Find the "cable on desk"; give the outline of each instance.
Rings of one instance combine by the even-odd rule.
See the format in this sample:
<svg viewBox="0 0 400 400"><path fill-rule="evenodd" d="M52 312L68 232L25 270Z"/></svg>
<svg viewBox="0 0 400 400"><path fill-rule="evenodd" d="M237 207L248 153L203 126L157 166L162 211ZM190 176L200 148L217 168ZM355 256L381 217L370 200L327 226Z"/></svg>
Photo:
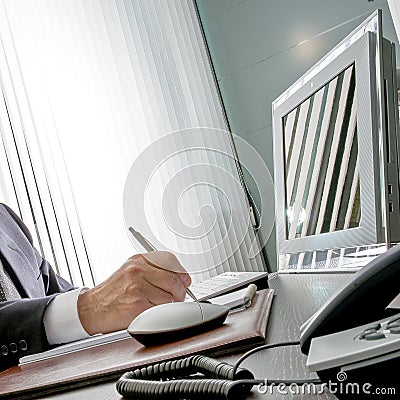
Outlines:
<svg viewBox="0 0 400 400"><path fill-rule="evenodd" d="M238 361L234 364L232 373L234 377L235 375L237 370L242 362L250 356L260 351L270 349L281 347L292 346L300 345L300 341L288 341L290 342L285 342L270 344L262 345L250 350L240 357Z"/></svg>

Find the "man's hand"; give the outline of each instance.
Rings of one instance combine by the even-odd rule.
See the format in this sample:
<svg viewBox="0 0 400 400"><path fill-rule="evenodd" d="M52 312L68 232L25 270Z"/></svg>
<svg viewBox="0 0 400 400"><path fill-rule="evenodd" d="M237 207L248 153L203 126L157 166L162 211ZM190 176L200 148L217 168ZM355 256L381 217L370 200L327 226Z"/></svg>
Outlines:
<svg viewBox="0 0 400 400"><path fill-rule="evenodd" d="M80 294L78 301L78 313L83 327L91 335L98 333L106 333L127 328L132 320L143 311L155 305L175 301L182 301L185 297L186 288L191 285L191 279L177 259L171 252L156 251L141 255L136 255L130 258L113 274L105 281L94 288Z"/></svg>

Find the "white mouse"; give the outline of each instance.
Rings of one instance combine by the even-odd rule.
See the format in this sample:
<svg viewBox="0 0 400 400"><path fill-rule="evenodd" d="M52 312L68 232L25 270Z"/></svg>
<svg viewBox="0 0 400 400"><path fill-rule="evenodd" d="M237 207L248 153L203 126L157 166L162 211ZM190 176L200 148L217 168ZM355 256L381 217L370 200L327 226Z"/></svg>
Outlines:
<svg viewBox="0 0 400 400"><path fill-rule="evenodd" d="M132 321L127 330L131 336L146 346L161 344L177 340L204 332L215 328L223 324L229 312L229 308L225 306L208 303L184 302L177 302L158 305L146 310L140 314Z"/></svg>

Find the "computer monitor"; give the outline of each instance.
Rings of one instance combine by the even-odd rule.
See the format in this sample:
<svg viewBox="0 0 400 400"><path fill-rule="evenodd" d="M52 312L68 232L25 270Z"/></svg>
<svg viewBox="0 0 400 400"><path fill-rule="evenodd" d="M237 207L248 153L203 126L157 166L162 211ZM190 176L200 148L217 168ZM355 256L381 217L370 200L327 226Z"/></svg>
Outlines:
<svg viewBox="0 0 400 400"><path fill-rule="evenodd" d="M277 251L279 259L279 268L324 268L330 266L347 266L351 264L345 256L367 246L381 244L387 247L400 239L399 181L398 123L395 56L394 44L383 38L381 11L377 10L279 97L272 103L274 142L274 165L276 208Z"/></svg>

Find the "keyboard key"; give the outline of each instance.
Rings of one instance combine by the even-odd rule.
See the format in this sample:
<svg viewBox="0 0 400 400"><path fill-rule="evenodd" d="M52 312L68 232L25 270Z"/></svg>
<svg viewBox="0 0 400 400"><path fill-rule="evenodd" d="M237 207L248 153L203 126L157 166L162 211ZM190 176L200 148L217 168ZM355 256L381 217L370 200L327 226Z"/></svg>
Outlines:
<svg viewBox="0 0 400 400"><path fill-rule="evenodd" d="M201 282L193 284L189 287L198 300L203 300L212 298L240 288L245 286L252 282L256 283L259 279L266 279L268 274L265 272L226 272ZM191 301L190 297L186 296L185 301Z"/></svg>

